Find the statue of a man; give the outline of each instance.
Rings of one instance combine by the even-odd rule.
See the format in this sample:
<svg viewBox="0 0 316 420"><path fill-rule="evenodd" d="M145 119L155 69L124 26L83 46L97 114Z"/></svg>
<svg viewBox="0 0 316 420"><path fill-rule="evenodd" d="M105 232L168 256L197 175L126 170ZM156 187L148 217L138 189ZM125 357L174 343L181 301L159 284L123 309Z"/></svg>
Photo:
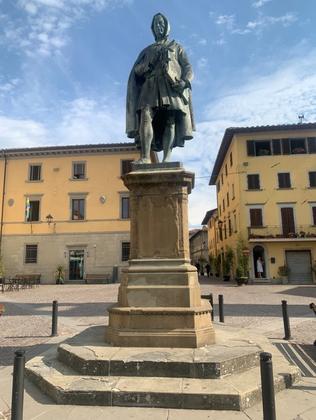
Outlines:
<svg viewBox="0 0 316 420"><path fill-rule="evenodd" d="M143 50L138 57L132 69L128 83L126 117L126 131L129 138L135 138L135 142L142 152L138 163L151 163L150 154L151 150L158 151L163 151L163 161L169 161L171 153L173 147L183 147L185 141L193 138L194 125L191 98L191 81L193 77L192 68L182 47L177 42L168 40L170 28L167 18L159 12L153 18L151 27L156 42Z"/></svg>

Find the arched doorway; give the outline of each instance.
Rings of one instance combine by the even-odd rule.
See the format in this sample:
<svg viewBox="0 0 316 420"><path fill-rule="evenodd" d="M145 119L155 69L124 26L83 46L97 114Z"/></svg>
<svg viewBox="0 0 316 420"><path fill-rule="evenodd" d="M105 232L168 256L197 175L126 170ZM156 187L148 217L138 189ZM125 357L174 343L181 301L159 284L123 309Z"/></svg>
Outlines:
<svg viewBox="0 0 316 420"><path fill-rule="evenodd" d="M254 273L256 278L266 278L266 270L265 255L265 251L263 247L259 245L256 245L253 249L253 259ZM262 266L262 272L260 275L260 271L259 267Z"/></svg>

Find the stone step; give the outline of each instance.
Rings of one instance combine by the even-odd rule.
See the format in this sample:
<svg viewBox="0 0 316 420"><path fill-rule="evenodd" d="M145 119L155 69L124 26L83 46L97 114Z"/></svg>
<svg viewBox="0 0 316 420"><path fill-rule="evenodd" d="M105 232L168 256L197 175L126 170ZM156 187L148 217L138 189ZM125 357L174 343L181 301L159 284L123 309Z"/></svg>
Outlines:
<svg viewBox="0 0 316 420"><path fill-rule="evenodd" d="M245 372L227 376L221 379L208 379L157 377L96 376L80 375L56 359L56 350L50 350L43 355L36 357L28 362L26 366L26 375L58 404L90 405L125 406L173 408L185 409L244 410L261 400L260 377L259 367L254 367ZM294 382L298 374L296 368L288 366L286 373L275 373L275 392L283 389Z"/></svg>
<svg viewBox="0 0 316 420"><path fill-rule="evenodd" d="M211 346L206 346L196 349L170 348L123 348L110 346L105 343L93 345L83 345L79 346L68 344L61 344L58 348L58 359L82 375L101 376L168 377L215 379L250 369L258 365L260 351L262 351L258 346L235 341L229 345L216 344Z"/></svg>

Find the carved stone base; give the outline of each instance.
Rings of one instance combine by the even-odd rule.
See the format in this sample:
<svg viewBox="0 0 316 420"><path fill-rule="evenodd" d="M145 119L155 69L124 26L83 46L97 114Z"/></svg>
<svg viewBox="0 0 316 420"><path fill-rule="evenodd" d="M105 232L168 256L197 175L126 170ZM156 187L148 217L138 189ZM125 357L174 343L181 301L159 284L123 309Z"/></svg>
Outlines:
<svg viewBox="0 0 316 420"><path fill-rule="evenodd" d="M215 335L213 327L210 321L210 305L205 301L205 306L201 306L197 308L170 308L166 307L152 308L131 308L115 307L109 310L110 320L110 325L106 331L106 341L114 345L119 345L123 347L164 347L195 348L215 343Z"/></svg>

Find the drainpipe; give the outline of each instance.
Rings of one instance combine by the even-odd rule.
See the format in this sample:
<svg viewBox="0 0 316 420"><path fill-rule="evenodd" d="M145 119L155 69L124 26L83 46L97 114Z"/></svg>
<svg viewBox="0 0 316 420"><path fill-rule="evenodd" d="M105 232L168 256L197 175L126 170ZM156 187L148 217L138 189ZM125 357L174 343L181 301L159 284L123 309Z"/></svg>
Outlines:
<svg viewBox="0 0 316 420"><path fill-rule="evenodd" d="M2 152L2 156L4 159L3 181L2 190L2 202L1 211L0 230L0 255L1 257L2 249L2 243L3 229L4 209L5 189L6 184L7 166L7 156L4 150Z"/></svg>

